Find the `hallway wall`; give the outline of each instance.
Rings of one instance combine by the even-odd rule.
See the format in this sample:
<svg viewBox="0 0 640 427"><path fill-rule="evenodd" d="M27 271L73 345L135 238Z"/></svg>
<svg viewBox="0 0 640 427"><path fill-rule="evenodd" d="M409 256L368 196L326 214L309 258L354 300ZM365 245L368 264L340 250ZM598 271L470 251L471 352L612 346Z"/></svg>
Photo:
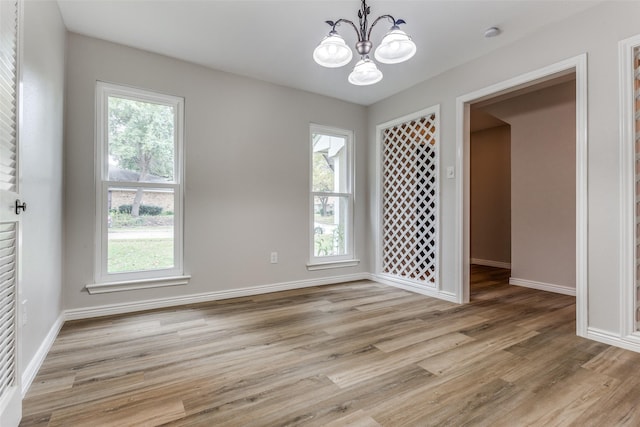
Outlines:
<svg viewBox="0 0 640 427"><path fill-rule="evenodd" d="M507 125L477 131L470 134L471 148L470 160L471 166L471 182L470 219L471 224L470 249L471 263L490 265L492 263L507 265L511 263L511 151L511 128Z"/></svg>
<svg viewBox="0 0 640 427"><path fill-rule="evenodd" d="M485 111L511 125L511 276L513 280L529 281L566 288L575 289L576 273L576 106L575 80L522 95L485 107Z"/></svg>

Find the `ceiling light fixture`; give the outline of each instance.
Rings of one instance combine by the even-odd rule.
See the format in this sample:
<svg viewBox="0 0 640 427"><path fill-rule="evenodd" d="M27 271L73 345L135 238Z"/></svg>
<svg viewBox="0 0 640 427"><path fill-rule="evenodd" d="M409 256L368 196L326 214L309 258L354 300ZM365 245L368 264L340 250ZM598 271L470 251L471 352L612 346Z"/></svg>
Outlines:
<svg viewBox="0 0 640 427"><path fill-rule="evenodd" d="M406 22L401 19L396 20L392 15L383 15L379 17L368 27L368 17L371 8L366 4L366 0L362 0L361 8L358 12L359 24L359 29L352 21L342 18L335 21L324 21L333 28L313 52L313 58L321 66L332 68L340 67L349 63L354 55L341 36L336 32L336 27L343 23L349 24L356 32L359 41L354 45L360 57L347 81L355 85L370 85L379 82L383 77L382 73L370 58L369 54L373 46L370 40L371 30L381 19L388 19L393 25L383 38L379 46L375 49L374 56L377 61L386 64L394 64L403 62L413 57L416 51L416 45L406 33L398 27Z"/></svg>

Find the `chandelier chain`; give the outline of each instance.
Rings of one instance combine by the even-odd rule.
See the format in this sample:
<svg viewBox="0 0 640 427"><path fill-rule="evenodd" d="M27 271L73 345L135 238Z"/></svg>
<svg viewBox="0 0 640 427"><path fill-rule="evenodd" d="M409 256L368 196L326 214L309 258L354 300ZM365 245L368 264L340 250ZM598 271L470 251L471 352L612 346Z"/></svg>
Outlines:
<svg viewBox="0 0 640 427"><path fill-rule="evenodd" d="M368 25L368 16L370 13L370 6L366 5L366 0L362 0L360 10L358 11L359 25L359 30L353 21L347 19L341 18L336 21L329 20L324 22L332 27L332 32L336 32L335 28L342 23L350 24L357 34L358 42L368 41L370 39L371 33L375 25L382 19L387 19L391 21L394 27L395 26L406 23L403 19L396 20L393 16L388 14L382 15L375 19L370 27Z"/></svg>

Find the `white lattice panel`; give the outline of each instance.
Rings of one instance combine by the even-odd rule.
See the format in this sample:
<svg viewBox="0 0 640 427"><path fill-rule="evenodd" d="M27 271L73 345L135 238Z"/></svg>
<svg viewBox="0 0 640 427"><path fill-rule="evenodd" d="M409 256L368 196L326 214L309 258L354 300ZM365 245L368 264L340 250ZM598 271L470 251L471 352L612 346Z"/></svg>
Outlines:
<svg viewBox="0 0 640 427"><path fill-rule="evenodd" d="M439 181L438 164L437 117L433 114L386 129L383 131L382 156L382 273L400 277L423 285L436 286L438 278L438 219Z"/></svg>

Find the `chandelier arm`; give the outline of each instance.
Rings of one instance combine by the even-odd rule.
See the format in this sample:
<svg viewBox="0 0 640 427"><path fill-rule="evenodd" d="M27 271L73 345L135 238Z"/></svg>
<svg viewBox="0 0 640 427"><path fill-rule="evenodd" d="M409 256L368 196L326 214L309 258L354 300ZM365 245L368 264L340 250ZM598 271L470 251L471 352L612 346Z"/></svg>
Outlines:
<svg viewBox="0 0 640 427"><path fill-rule="evenodd" d="M370 36L372 31L374 27L380 20L384 19L388 19L394 24L392 25L396 25L396 21L394 17L390 15L386 14L388 15L383 15L378 17L372 24L366 36L366 40L370 40Z"/></svg>
<svg viewBox="0 0 640 427"><path fill-rule="evenodd" d="M342 18L337 20L333 26L333 30L335 31L335 27L344 22L345 23L349 23L356 33L358 38L358 42L363 41L360 32L356 26L352 21L345 19Z"/></svg>

